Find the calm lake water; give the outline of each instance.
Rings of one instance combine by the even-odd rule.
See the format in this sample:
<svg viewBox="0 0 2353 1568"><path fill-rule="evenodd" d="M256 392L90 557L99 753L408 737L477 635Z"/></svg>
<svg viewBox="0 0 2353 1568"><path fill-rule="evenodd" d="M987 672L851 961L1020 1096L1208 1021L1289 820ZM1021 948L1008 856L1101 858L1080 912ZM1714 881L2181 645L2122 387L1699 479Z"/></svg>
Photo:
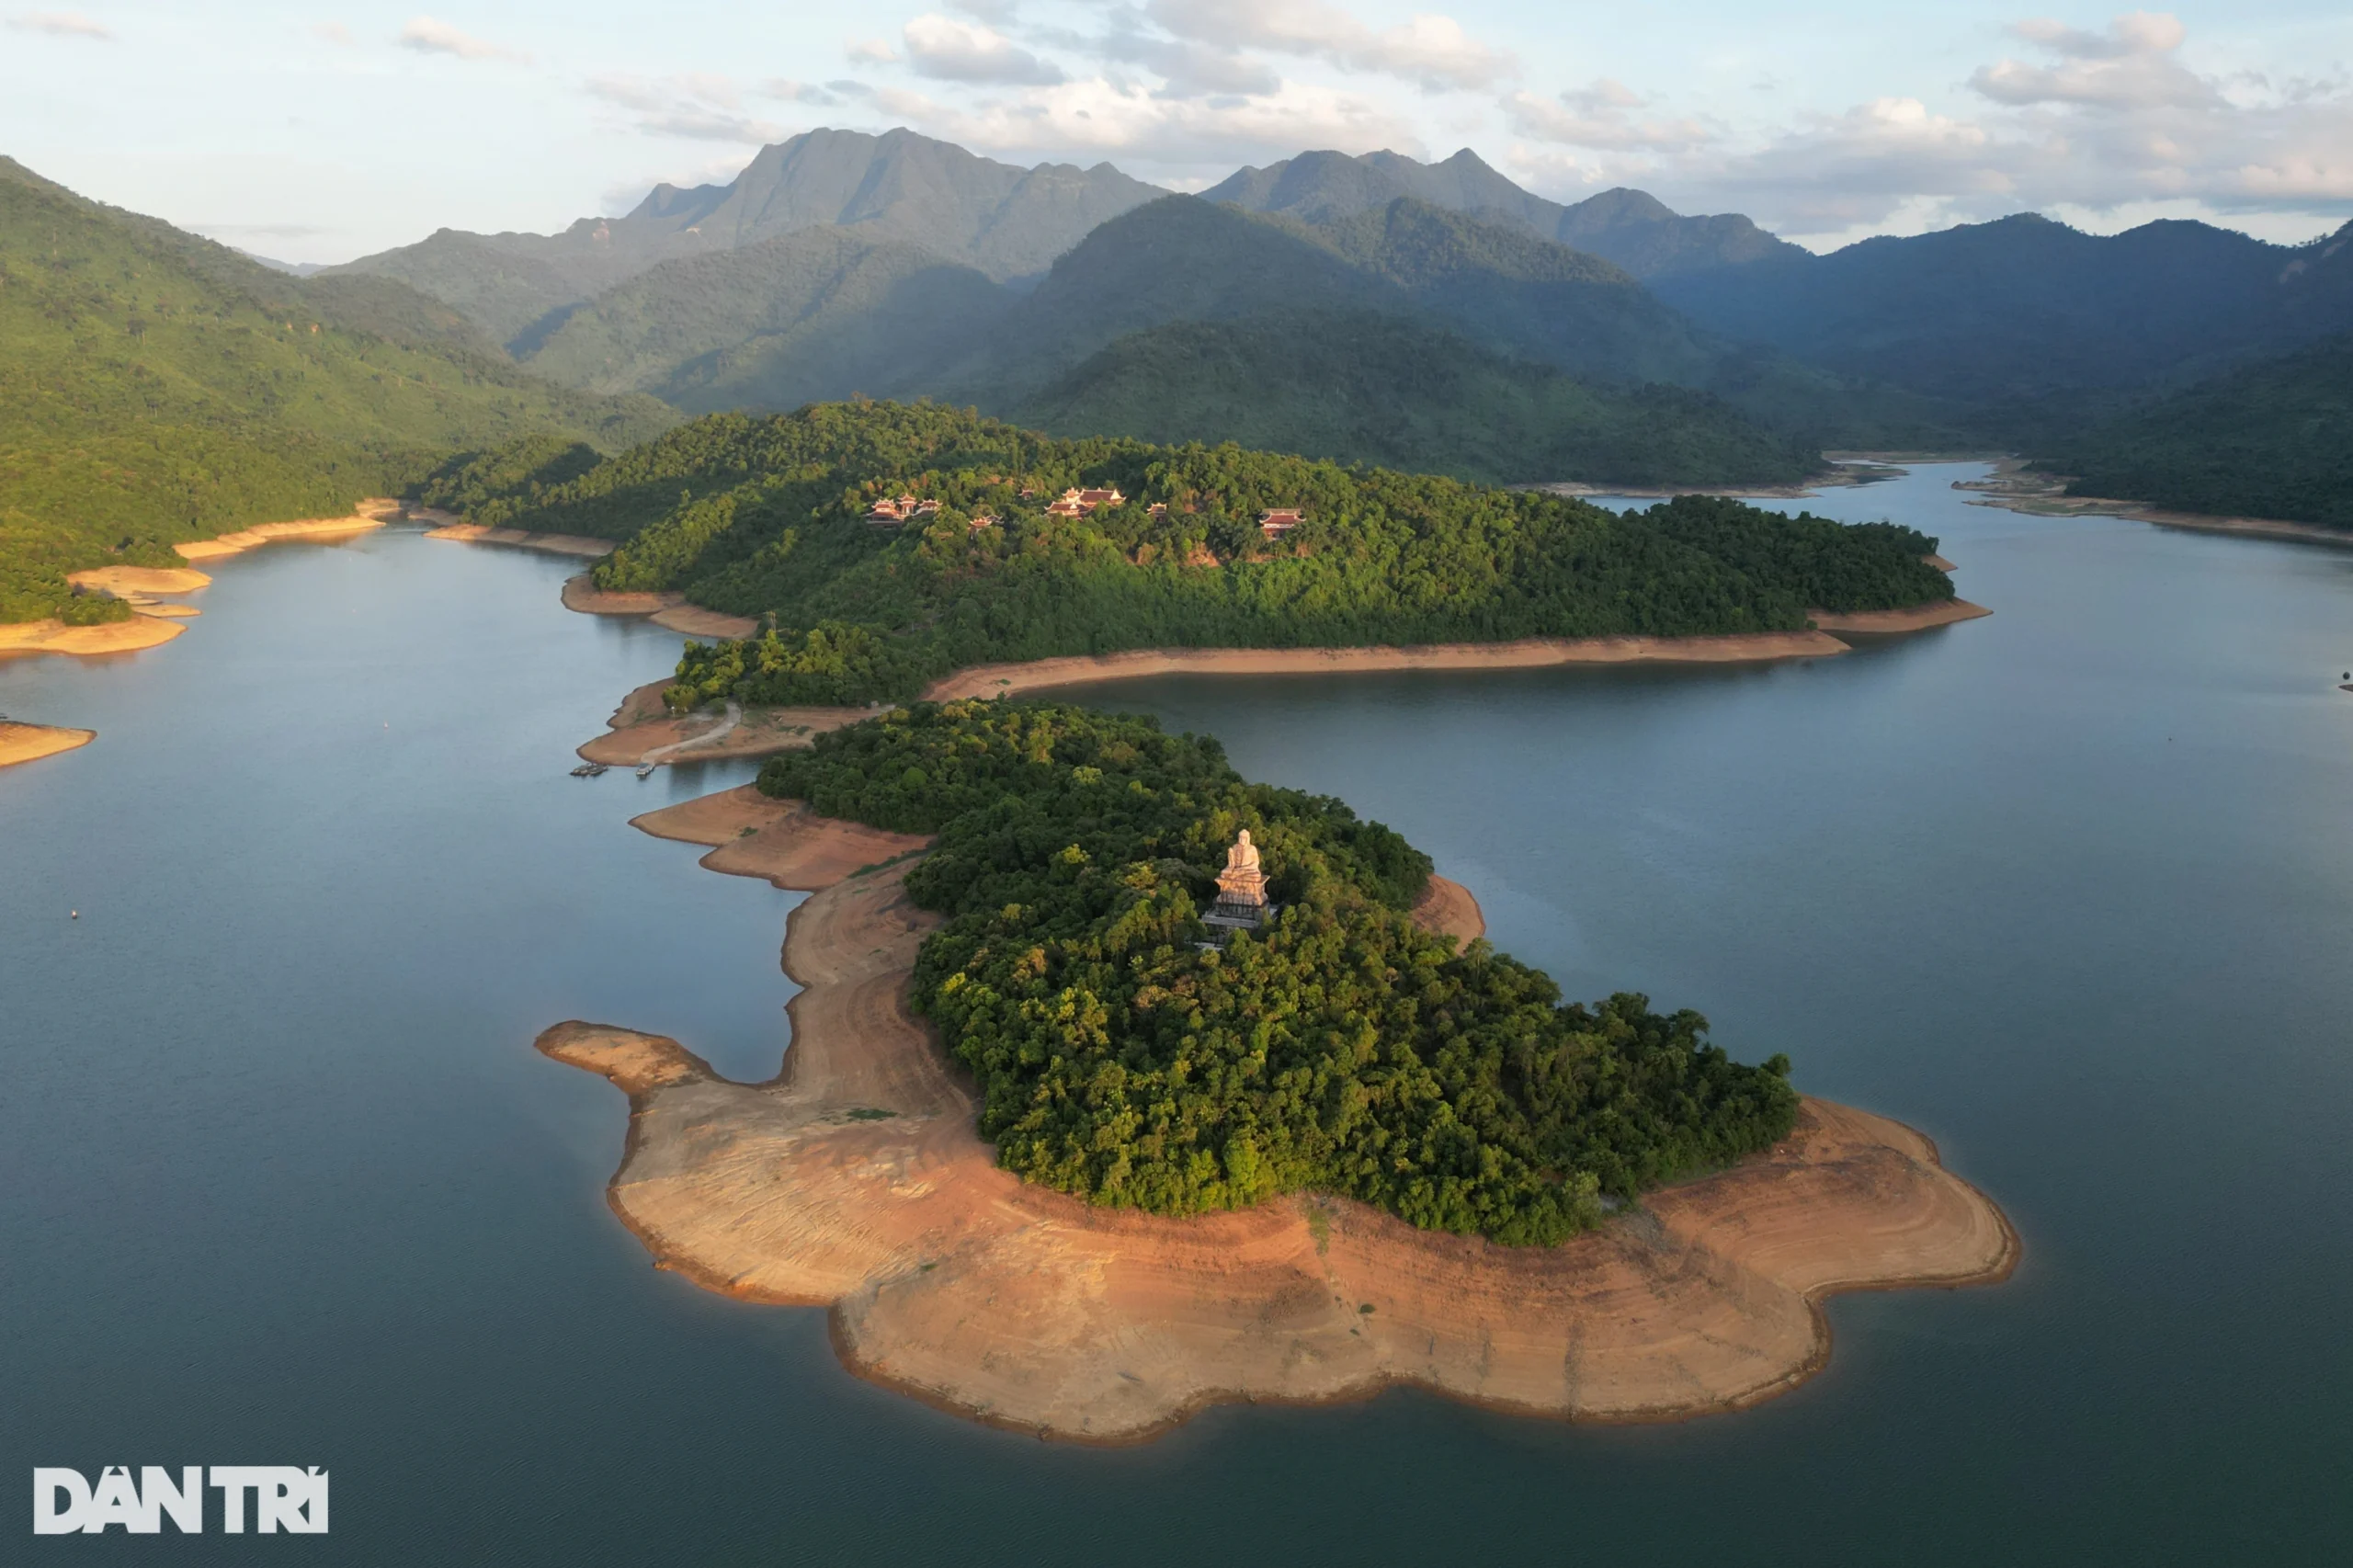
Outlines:
<svg viewBox="0 0 2353 1568"><path fill-rule="evenodd" d="M626 1125L620 1094L529 1049L546 1024L578 1016L672 1033L738 1074L771 1073L786 1040L777 951L790 899L627 828L629 814L749 778L748 764L574 781L569 749L676 655L675 636L562 611L563 561L380 534L338 547L279 546L221 564L186 637L116 663L0 663L0 712L97 727L96 744L0 777L0 1473L40 1465L302 1463L334 1473L333 1535L284 1540L41 1539L7 1561L612 1563L1788 1562L2342 1562L2353 1557L2353 553L1967 507L1934 468L1803 505L1854 519L1891 516L1935 534L1991 619L1805 665L1131 683L1086 698L1221 735L1245 774L1335 793L1404 831L1482 897L1496 940L1585 995L1627 987L1705 1012L1736 1055L1791 1054L1802 1087L1911 1121L2008 1210L2028 1251L2005 1288L1840 1298L1830 1369L1762 1409L1678 1426L1585 1428L1498 1416L1407 1391L1331 1410L1218 1409L1154 1445L1103 1452L977 1428L856 1381L837 1366L819 1312L744 1307L655 1271L602 1200Z"/></svg>

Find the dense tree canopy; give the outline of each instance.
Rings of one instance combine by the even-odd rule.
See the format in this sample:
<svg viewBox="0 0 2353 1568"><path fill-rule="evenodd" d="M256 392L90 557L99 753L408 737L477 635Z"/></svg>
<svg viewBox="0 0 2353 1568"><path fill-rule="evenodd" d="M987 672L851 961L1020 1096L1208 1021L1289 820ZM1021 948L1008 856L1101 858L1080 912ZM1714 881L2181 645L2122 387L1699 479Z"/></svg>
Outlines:
<svg viewBox="0 0 2353 1568"><path fill-rule="evenodd" d="M1949 580L1921 562L1935 541L1907 528L1854 528L1693 496L1620 517L1575 500L1215 446L1157 447L1119 438L1055 439L935 405L817 404L785 416L711 415L557 484L524 483L467 501L473 520L620 539L595 577L608 590L678 589L695 603L769 621L756 639L688 650L677 699L826 703L906 699L939 674L973 664L1161 646L1332 646L1635 634L1678 635L1802 630L1809 611L1898 608L1950 597ZM904 493L938 502L936 515L881 528L862 521L876 499ZM1077 517L1047 515L1045 502L1072 485L1118 489L1124 499ZM1268 508L1300 508L1300 527L1271 540L1257 522Z"/></svg>
<svg viewBox="0 0 2353 1568"><path fill-rule="evenodd" d="M360 498L411 483L452 447L500 443L551 430L621 446L665 427L675 416L651 399L588 397L526 377L453 312L386 278L294 279L166 224L87 201L0 157L0 621L118 617L127 606L70 593L67 574L105 563L177 564L170 546L260 522L344 514Z"/></svg>
<svg viewBox="0 0 2353 1568"><path fill-rule="evenodd" d="M893 710L767 763L759 788L833 815L939 838L907 878L911 897L949 917L921 949L914 998L982 1087L981 1130L1008 1170L1092 1201L1177 1215L1248 1205L1276 1192L1310 1188L1349 1194L1419 1225L1524 1244L1553 1243L1597 1220L1603 1199L1733 1160L1788 1134L1797 1108L1784 1057L1756 1068L1730 1062L1696 1013L1655 1014L1640 994L1565 1006L1548 977L1491 949L1422 931L1404 912L1428 879L1428 858L1337 801L1243 781L1211 738L1166 735L1150 720L1042 704L971 701ZM1225 847L1246 827L1260 848L1279 913L1269 925L1213 949L1199 921Z"/></svg>

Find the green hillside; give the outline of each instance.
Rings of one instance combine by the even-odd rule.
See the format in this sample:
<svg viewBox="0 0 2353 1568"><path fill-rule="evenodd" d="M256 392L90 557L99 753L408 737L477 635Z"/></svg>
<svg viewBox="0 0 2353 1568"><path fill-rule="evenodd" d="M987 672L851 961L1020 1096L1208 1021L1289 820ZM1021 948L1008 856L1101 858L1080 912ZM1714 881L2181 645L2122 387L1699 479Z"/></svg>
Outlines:
<svg viewBox="0 0 2353 1568"><path fill-rule="evenodd" d="M1718 498L1687 497L1620 517L1573 500L1216 446L1158 447L1113 438L1056 439L936 405L818 404L778 418L707 416L560 483L462 486L454 476L427 494L468 505L476 520L620 539L595 576L608 590L678 589L696 604L770 619L759 639L691 649L680 667L680 702L727 695L772 703L903 699L947 671L973 664L1160 646L1341 646L1563 636L1734 633L1802 629L1809 608L1892 608L1950 597L1949 581L1920 560L1936 543L1909 528L1783 517ZM939 502L938 513L901 526L874 528L861 519L877 498L908 493ZM1118 488L1125 499L1077 517L1045 514L1045 502L1071 485ZM1262 509L1302 509L1298 528L1272 540L1257 526Z"/></svg>
<svg viewBox="0 0 2353 1568"><path fill-rule="evenodd" d="M1489 948L1421 931L1405 912L1427 884L1431 861L1399 835L1335 800L1244 781L1211 737L1165 735L1152 720L1041 704L968 701L895 711L818 737L813 748L767 763L757 787L835 816L938 837L904 882L909 898L946 918L924 941L908 994L980 1087L978 1129L1005 1169L1095 1203L1176 1215L1244 1207L1299 1188L1346 1193L1422 1227L1541 1246L1601 1222L1610 1199L1721 1165L1788 1135L1799 1108L1785 1057L1745 1067L1706 1040L1707 1020L1689 1010L1662 1016L1639 994L1565 1006L1549 977ZM1202 921L1223 851L1245 829L1260 850L1279 914L1219 949Z"/></svg>
<svg viewBox="0 0 2353 1568"><path fill-rule="evenodd" d="M1251 448L1498 483L1574 480L1627 483L1762 483L1797 482L1823 468L1819 451L1764 431L1713 397L1665 384L1629 387L1584 382L1552 367L1507 358L1402 318L1371 313L1297 312L1225 322L1173 324L1118 339L1018 408L1020 421L1062 435L1127 436L1165 445L1234 439Z"/></svg>
<svg viewBox="0 0 2353 1568"><path fill-rule="evenodd" d="M812 229L711 256L665 263L601 295L572 314L526 361L533 371L585 391L649 392L691 413L786 409L857 392L888 393L921 378L922 371L967 347L1014 303L1014 296L973 268L954 264L917 246L829 227Z"/></svg>
<svg viewBox="0 0 2353 1568"><path fill-rule="evenodd" d="M1860 388L1770 350L1735 346L1697 328L1615 267L1527 233L1406 199L1319 227L1278 214L1260 216L1188 198L1171 198L1136 209L1097 228L997 325L979 350L906 387L1010 415L1031 408L1051 386L1123 336L1178 323L1214 323L1313 312L1377 312L1462 335L1491 354L1546 363L1592 382L1664 382L1714 394L1753 423L1812 447L1924 445L1952 437L1946 412L1922 398ZM1252 423L1207 434L1255 443L1261 437ZM1199 410L1181 402L1169 412L1191 417Z"/></svg>
<svg viewBox="0 0 2353 1568"><path fill-rule="evenodd" d="M455 312L385 278L294 279L170 226L90 202L0 158L0 623L59 614L84 620L123 614L119 605L72 597L63 574L105 562L176 563L168 546L258 522L339 513L365 495L398 490L453 448L502 444L536 432L557 432L611 449L655 434L676 417L652 399L613 400L561 390L517 370Z"/></svg>
<svg viewBox="0 0 2353 1568"><path fill-rule="evenodd" d="M2090 431L2035 465L2071 475L2070 494L2131 499L2186 511L2266 517L2353 528L2353 335L2211 381Z"/></svg>

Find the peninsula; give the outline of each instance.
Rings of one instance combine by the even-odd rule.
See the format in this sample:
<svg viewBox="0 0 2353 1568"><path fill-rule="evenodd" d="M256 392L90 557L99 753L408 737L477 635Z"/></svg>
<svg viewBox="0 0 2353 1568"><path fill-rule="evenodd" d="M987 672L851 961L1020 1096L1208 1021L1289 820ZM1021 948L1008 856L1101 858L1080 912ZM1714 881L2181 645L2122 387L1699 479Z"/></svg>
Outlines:
<svg viewBox="0 0 2353 1568"><path fill-rule="evenodd" d="M729 699L749 706L859 706L1093 678L1139 658L1171 667L1459 667L1644 658L1758 659L1842 653L1824 622L1867 631L1915 629L1975 614L1932 562L1937 541L1909 528L1784 516L1720 496L1684 495L1619 515L1571 498L1215 446L1160 447L1121 438L1058 439L949 408L860 403L814 405L778 416L707 415L620 455L550 471L524 452L486 455L425 485L419 498L485 534L614 540L610 552L565 589L565 603L586 613L637 614L714 642L689 648L667 699L679 712Z"/></svg>
<svg viewBox="0 0 2353 1568"><path fill-rule="evenodd" d="M1220 1400L1341 1400L1405 1381L1500 1407L1585 1419L1657 1419L1737 1408L1793 1386L1827 1357L1821 1298L1843 1290L1998 1280L2015 1263L2018 1241L1992 1202L1941 1167L1927 1140L1881 1118L1795 1095L1783 1061L1743 1068L1704 1040L1705 1021L1625 995L1583 1008L1483 942L1476 903L1394 835L1331 801L1241 782L1209 740L1165 737L1146 722L1024 704L956 703L870 719L768 764L759 783L638 818L649 834L711 846L705 866L813 892L788 921L793 1042L775 1080L731 1084L671 1039L578 1021L542 1033L542 1052L610 1078L631 1097L631 1131L609 1200L662 1266L746 1300L828 1305L843 1357L860 1373L963 1414L1051 1437L1110 1442L1145 1437ZM1214 893L1265 892L1266 914L1218 942L1197 917Z"/></svg>

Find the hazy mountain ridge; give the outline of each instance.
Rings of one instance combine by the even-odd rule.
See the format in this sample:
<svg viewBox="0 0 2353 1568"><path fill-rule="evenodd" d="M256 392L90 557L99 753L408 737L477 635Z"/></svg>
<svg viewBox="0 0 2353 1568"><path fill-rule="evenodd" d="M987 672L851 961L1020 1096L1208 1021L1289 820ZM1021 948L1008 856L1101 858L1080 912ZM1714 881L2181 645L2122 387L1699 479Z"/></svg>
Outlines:
<svg viewBox="0 0 2353 1568"><path fill-rule="evenodd" d="M1656 279L1660 296L1718 333L1777 347L1837 370L1980 405L2107 392L2190 377L2353 327L2353 257L2331 243L2288 248L2202 223L2164 220L2109 236L2091 235L2032 214L1915 236L1874 238L1804 262L1722 269Z"/></svg>
<svg viewBox="0 0 2353 1568"><path fill-rule="evenodd" d="M1015 295L980 272L902 241L865 238L860 232L821 226L710 255L666 262L604 293L574 311L526 361L531 369L565 384L598 391L643 391L695 414L738 407L779 410L858 392L882 395L922 381L925 369L962 351L1015 303Z"/></svg>
<svg viewBox="0 0 2353 1568"><path fill-rule="evenodd" d="M1322 223L1354 216L1407 197L1490 222L1508 222L1575 249L1600 256L1641 278L1809 254L1769 234L1739 214L1692 217L1676 213L1647 193L1619 187L1569 206L1534 196L1464 149L1443 162L1427 165L1388 151L1353 157L1335 152L1311 152L1262 168L1245 168L1203 193L1205 199Z"/></svg>
<svg viewBox="0 0 2353 1568"><path fill-rule="evenodd" d="M527 351L561 324L563 312L665 261L728 250L808 228L836 227L911 243L1004 282L1035 276L1101 222L1164 193L1102 163L1086 170L1064 164L1021 169L904 130L878 134L819 129L762 149L733 182L688 189L660 185L624 218L578 221L560 234L475 234L445 229L420 242L330 269L392 276L465 312L500 340Z"/></svg>

